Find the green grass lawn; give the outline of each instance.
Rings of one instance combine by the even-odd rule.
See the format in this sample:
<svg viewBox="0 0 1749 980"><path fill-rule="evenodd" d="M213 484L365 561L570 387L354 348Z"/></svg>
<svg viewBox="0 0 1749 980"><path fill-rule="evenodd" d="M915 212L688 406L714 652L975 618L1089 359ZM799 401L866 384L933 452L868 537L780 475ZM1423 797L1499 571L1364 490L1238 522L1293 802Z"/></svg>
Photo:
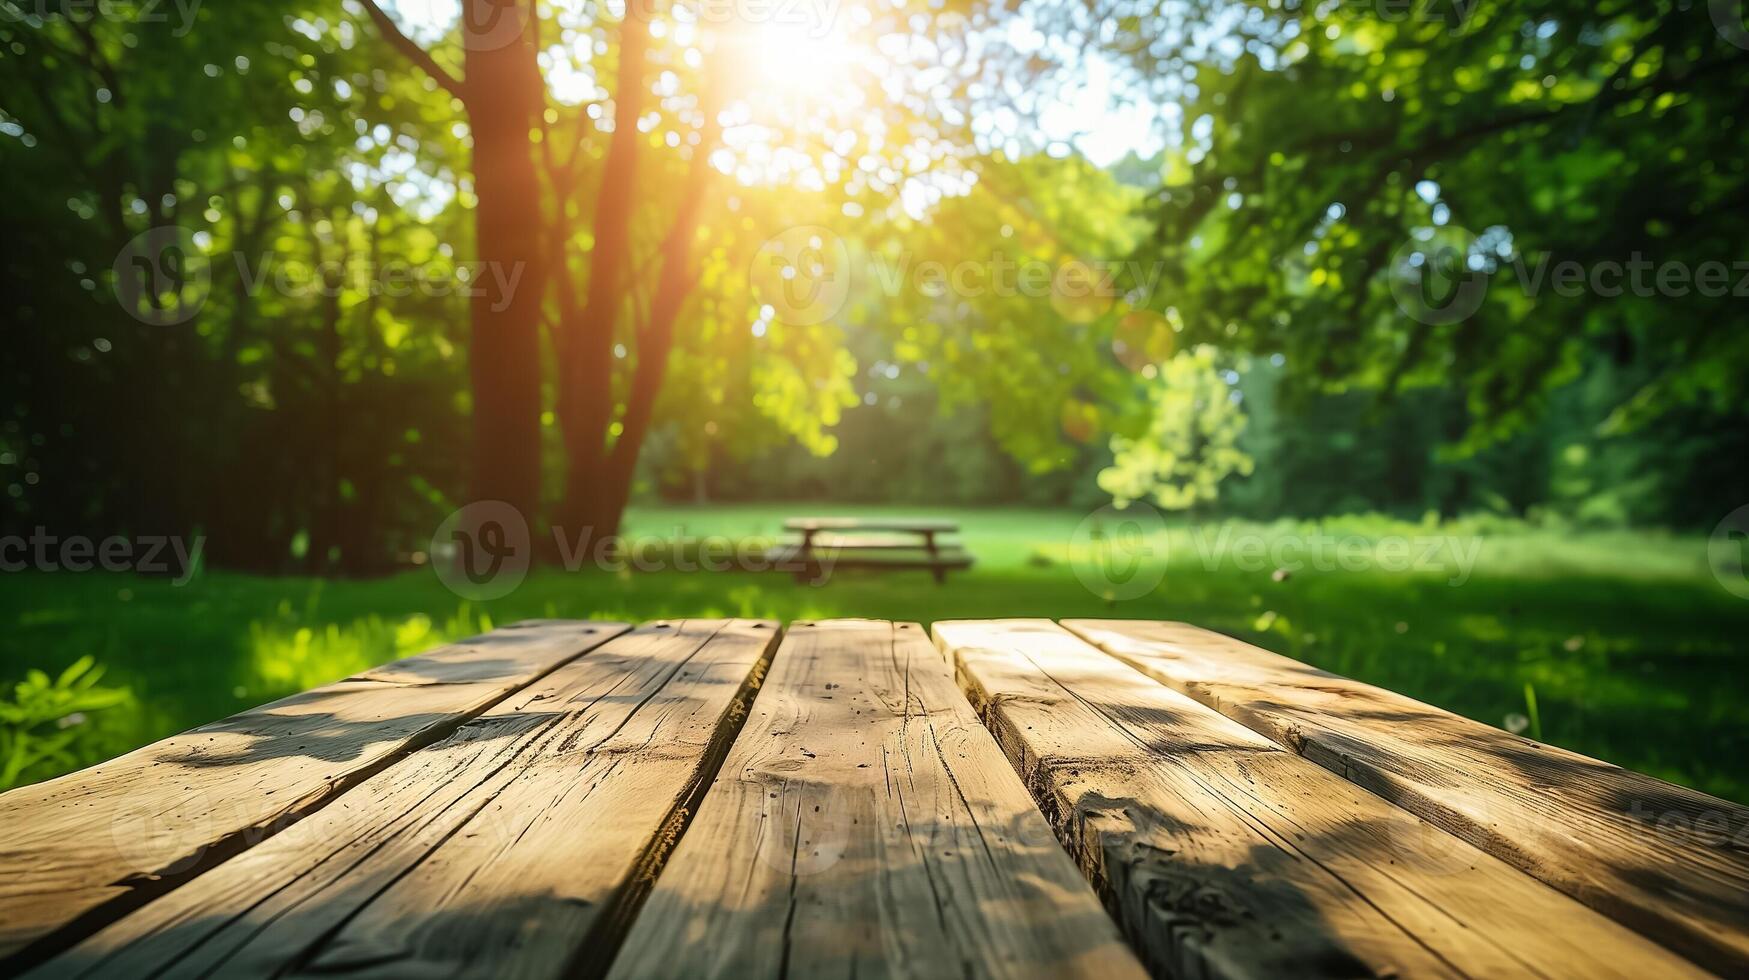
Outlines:
<svg viewBox="0 0 1749 980"><path fill-rule="evenodd" d="M477 604L461 601L424 568L379 581L347 582L205 573L181 589L165 581L101 574L9 574L0 595L0 680L17 681L30 667L55 671L88 654L109 668L105 682L130 686L135 703L94 715L79 753L87 762L490 626L529 617L648 618L736 615L784 619L857 616L914 620L1008 616L1166 618L1195 622L1341 673L1392 688L1490 724L1530 724L1525 734L1742 802L1749 802L1749 673L1743 669L1749 603L1727 594L1707 569L1704 539L1628 533L1561 534L1488 520L1427 527L1372 519L1231 526L1230 553L1209 554L1220 531L1180 526L1146 541L1162 579L1147 595L1113 602L1076 574L1099 567L1091 550L1074 544L1079 513L1007 509L956 512L979 566L938 588L926 574L843 574L816 588L779 574L542 570L505 598ZM628 530L655 537L776 534L787 514L912 512L903 508L762 507L644 508L633 513ZM1390 569L1385 535L1421 538L1449 535L1460 549L1475 547L1474 566L1465 577L1451 560L1431 569ZM1347 568L1303 568L1279 579L1267 551L1311 535L1348 538ZM1240 540L1256 540L1265 557L1239 555Z"/></svg>

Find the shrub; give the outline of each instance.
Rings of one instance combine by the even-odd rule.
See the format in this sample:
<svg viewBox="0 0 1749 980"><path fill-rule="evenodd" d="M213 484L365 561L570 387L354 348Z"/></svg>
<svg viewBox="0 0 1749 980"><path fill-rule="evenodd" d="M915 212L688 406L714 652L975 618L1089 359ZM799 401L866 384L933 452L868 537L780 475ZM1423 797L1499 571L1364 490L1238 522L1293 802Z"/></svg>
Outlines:
<svg viewBox="0 0 1749 980"><path fill-rule="evenodd" d="M90 714L133 703L132 692L126 688L98 686L104 670L89 656L84 656L53 678L41 670L29 670L25 679L15 685L13 700L0 699L0 791L101 761L111 755L100 726L91 723Z"/></svg>

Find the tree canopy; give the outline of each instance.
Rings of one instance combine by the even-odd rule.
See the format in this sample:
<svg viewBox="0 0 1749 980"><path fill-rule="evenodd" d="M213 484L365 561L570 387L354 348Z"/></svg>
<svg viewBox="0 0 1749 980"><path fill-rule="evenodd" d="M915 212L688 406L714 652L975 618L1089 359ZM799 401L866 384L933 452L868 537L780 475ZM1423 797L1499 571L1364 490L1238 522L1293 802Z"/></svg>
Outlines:
<svg viewBox="0 0 1749 980"><path fill-rule="evenodd" d="M1364 426L1400 434L1412 449L1373 446L1374 464L1405 476L1362 489L1331 485L1307 499L1388 509L1550 506L1656 460L1662 476L1619 507L1624 516L1683 522L1675 492L1699 468L1742 456L1744 113L1749 41L1702 4L1474 1L1367 4L1232 0L909 4L885 0L799 8L799 20L699 4L459 3L450 10L352 0L36 9L0 0L0 159L16 181L1 223L11 303L0 452L13 521L124 530L205 529L213 561L250 567L374 572L419 552L440 516L472 498L505 498L546 521L611 530L634 491L789 496L798 484L838 491L929 483L907 464L856 470L883 439L960 478L955 499L1083 499L1100 484L1120 498L1264 508L1306 445L1346 453L1337 436Z"/></svg>
<svg viewBox="0 0 1749 980"><path fill-rule="evenodd" d="M1158 39L1129 53L1129 64L1182 106L1182 142L1168 153L1149 206L1173 304L1184 313L1188 339L1284 353L1306 383L1334 388L1355 385L1392 393L1411 386L1450 385L1466 393L1448 434L1473 449L1524 427L1546 409L1551 392L1579 377L1593 353L1641 370L1607 420L1612 430L1634 426L1684 404L1728 411L1741 401L1746 353L1741 324L1749 239L1739 215L1749 193L1744 115L1749 69L1741 26L1722 22L1704 3L1468 2L1322 3L1286 2L1171 4L1184 20L1179 37L1217 37L1206 45Z"/></svg>

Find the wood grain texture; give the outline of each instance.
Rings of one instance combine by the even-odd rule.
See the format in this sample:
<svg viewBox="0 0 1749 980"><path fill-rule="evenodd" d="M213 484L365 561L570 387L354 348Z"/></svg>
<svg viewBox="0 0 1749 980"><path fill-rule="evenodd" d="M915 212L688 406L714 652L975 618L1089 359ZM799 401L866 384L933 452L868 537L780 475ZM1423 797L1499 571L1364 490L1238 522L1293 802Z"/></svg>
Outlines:
<svg viewBox="0 0 1749 980"><path fill-rule="evenodd" d="M793 625L724 768L663 873L611 970L610 977L1134 977L1142 971L960 692L920 626L863 620Z"/></svg>
<svg viewBox="0 0 1749 980"><path fill-rule="evenodd" d="M268 837L408 751L442 737L483 709L628 627L622 624L541 621L521 624L398 662L192 730L97 766L0 796L0 971L33 962L144 902L181 884L215 862Z"/></svg>
<svg viewBox="0 0 1749 980"><path fill-rule="evenodd" d="M599 974L693 803L720 763L776 643L776 624L741 620L649 624L552 673L435 743L369 779L317 814L123 919L42 967L42 976L282 976L286 975L552 977Z"/></svg>
<svg viewBox="0 0 1749 980"><path fill-rule="evenodd" d="M1364 787L1710 969L1732 976L1749 973L1749 809L1493 728L1396 694L1329 673L1222 635L1177 623L1066 620L1064 625L1127 664Z"/></svg>
<svg viewBox="0 0 1749 980"><path fill-rule="evenodd" d="M1512 868L1120 663L1046 620L936 623L935 639L954 664L960 683L1156 976L1240 977L1535 976L1680 976L1700 973L1667 951ZM1430 843L1438 861L1423 861Z"/></svg>

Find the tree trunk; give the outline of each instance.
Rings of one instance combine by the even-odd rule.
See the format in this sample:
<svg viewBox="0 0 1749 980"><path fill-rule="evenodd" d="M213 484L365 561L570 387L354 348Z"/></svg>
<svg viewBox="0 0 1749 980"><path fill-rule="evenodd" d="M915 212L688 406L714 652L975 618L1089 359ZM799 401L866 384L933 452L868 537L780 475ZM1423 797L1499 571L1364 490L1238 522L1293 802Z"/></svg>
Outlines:
<svg viewBox="0 0 1749 980"><path fill-rule="evenodd" d="M614 336L626 293L625 277L631 242L630 221L637 188L640 133L636 124L643 111L648 32L641 20L627 17L621 28L616 82L614 126L597 195L587 295L580 308L561 310L560 419L564 430L566 454L566 492L555 523L588 540L617 533L618 509L612 506L611 474L606 473L607 436L615 408L612 386Z"/></svg>
<svg viewBox="0 0 1749 980"><path fill-rule="evenodd" d="M580 342L573 344L561 372L561 405L567 405L567 493L558 519L570 536L592 542L617 534L630 495L639 455L651 424L673 346L673 327L697 279L690 259L699 213L711 180L709 157L718 140L716 85L707 85L702 108L705 119L702 136L693 154L677 208L660 247L661 268L646 320L637 325L636 358L619 433L608 446L607 432L614 415L611 348L626 286L620 282L629 245L630 206L637 178L637 119L642 110L642 98L616 93L616 129L603 176L588 301L574 322ZM645 38L641 30L622 30L620 92L641 93Z"/></svg>
<svg viewBox="0 0 1749 980"><path fill-rule="evenodd" d="M500 5L490 0L470 0L464 5L467 100L473 142L476 240L479 261L485 263L471 301L471 371L474 435L472 499L507 501L532 521L539 510L541 483L541 385L539 332L544 276L540 253L542 222L540 193L529 134L542 108L541 78L530 28L534 14L522 5ZM505 18L520 18L521 36L507 42Z"/></svg>

